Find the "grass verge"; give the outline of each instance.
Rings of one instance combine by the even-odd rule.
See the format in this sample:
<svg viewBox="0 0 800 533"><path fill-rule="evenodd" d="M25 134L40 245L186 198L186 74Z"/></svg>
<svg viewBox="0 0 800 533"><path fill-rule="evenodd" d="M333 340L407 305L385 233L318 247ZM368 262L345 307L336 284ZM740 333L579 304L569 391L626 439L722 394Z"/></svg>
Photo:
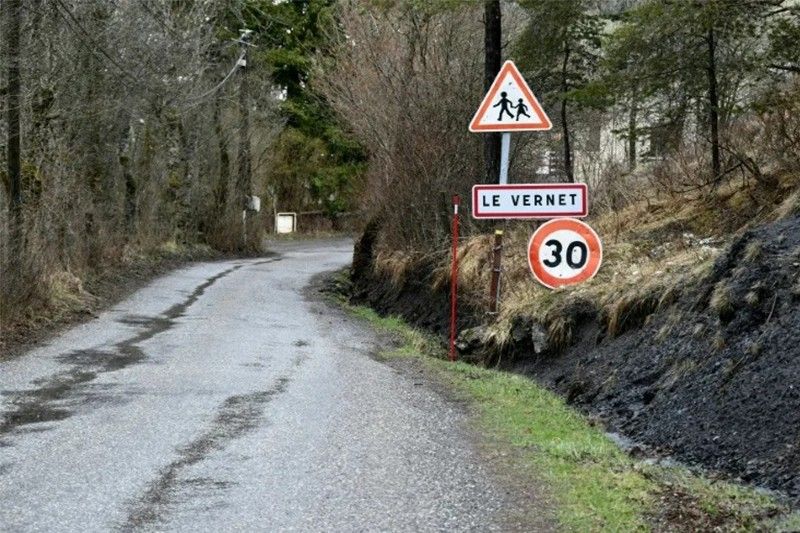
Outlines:
<svg viewBox="0 0 800 533"><path fill-rule="evenodd" d="M396 336L400 346L381 354L386 359L411 358L421 361L434 378L466 396L476 408L476 423L480 433L496 445L507 448L514 459L513 476L529 476L531 483L546 488L556 507L555 514L559 529L568 531L800 531L800 514L794 513L772 494L728 482L710 479L683 466L658 464L651 461L631 458L606 435L603 429L564 403L563 399L521 376L465 364L445 362L442 347L436 340L394 317L382 318L369 308L344 305L351 313L378 328Z"/></svg>

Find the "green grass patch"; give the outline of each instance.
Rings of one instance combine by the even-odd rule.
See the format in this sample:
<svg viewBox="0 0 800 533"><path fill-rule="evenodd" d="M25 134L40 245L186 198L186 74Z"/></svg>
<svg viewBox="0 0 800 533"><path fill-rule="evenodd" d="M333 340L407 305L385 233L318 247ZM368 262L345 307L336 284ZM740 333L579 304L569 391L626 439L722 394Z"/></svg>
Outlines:
<svg viewBox="0 0 800 533"><path fill-rule="evenodd" d="M623 451L598 427L567 405L562 398L522 376L461 363L448 363L440 343L426 334L412 328L397 317L381 317L369 308L347 306L351 313L379 329L397 335L399 346L381 355L387 358L419 358L434 376L471 400L477 409L476 426L493 444L513 449L513 474L529 477L530 482L543 488L554 501L558 526L564 531L774 531L799 529L800 515L792 514L769 494L735 484L710 480L683 467L656 465L633 459Z"/></svg>
<svg viewBox="0 0 800 533"><path fill-rule="evenodd" d="M567 406L560 398L522 377L459 363L443 366L440 370L453 385L466 390L480 408L482 429L515 448L527 451L519 457L533 465L558 503L557 515L560 525L570 531L634 531L646 529L646 523L640 511L650 505L649 482L632 468L628 459L601 431L589 425L585 419Z"/></svg>

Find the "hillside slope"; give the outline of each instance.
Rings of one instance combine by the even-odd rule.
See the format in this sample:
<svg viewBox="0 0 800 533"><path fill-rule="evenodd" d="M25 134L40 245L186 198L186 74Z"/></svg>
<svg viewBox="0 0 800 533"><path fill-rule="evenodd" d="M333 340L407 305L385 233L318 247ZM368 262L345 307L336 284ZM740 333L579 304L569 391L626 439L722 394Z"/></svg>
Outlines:
<svg viewBox="0 0 800 533"><path fill-rule="evenodd" d="M780 490L800 501L800 281L800 220L795 182L768 192L743 186L717 191L714 196L653 200L592 219L605 243L605 262L597 278L580 286L550 292L532 282L523 248L532 228L526 222L509 227L504 253L503 298L498 316L485 315L485 296L488 289L490 236L479 235L465 240L460 247L460 357L480 364L498 366L532 377L635 443L638 450L674 457L732 477ZM418 256L382 248L377 227L356 246L352 275L354 300L441 334L448 330L448 255Z"/></svg>
<svg viewBox="0 0 800 533"><path fill-rule="evenodd" d="M643 326L614 337L608 334L594 309L583 309L567 349L558 356L533 357L525 342L516 343L513 368L543 382L565 395L571 402L603 418L610 427L662 453L717 470L800 497L800 217L772 223L744 233L716 261L709 275L681 289L672 304L645 316Z"/></svg>

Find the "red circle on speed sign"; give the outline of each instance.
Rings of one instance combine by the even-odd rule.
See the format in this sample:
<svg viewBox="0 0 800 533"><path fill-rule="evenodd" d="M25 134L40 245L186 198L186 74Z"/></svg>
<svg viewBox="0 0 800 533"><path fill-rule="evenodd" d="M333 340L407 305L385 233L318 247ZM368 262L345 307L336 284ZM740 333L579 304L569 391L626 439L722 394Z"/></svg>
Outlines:
<svg viewBox="0 0 800 533"><path fill-rule="evenodd" d="M540 283L549 288L557 288L582 282L592 278L598 272L602 259L602 244L597 234L590 226L576 219L563 218L549 221L540 226L534 233L529 242L528 251L529 265L534 276Z"/></svg>

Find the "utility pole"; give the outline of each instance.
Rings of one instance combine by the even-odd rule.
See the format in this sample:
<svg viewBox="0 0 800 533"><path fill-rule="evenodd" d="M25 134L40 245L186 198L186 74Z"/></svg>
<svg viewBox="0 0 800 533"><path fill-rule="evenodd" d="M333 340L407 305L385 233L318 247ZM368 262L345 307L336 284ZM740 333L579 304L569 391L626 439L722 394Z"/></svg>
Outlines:
<svg viewBox="0 0 800 533"><path fill-rule="evenodd" d="M238 159L238 192L241 199L243 232L242 233L242 248L247 248L247 229L248 223L247 218L252 190L252 172L250 154L250 126L248 97L249 97L247 73L248 66L248 54L249 40L252 30L242 29L239 41L241 52L239 63L240 72L239 77L240 137Z"/></svg>
<svg viewBox="0 0 800 533"><path fill-rule="evenodd" d="M485 93L489 91L502 66L502 21L501 0L485 0L484 8L485 38ZM508 177L508 156L510 149L510 133L491 133L484 136L484 147L485 169L487 176L487 182L492 183L499 176L500 183L507 183ZM492 270L490 286L490 314L496 315L499 296L499 287L501 268L502 238L503 231L496 229L492 260Z"/></svg>
<svg viewBox="0 0 800 533"><path fill-rule="evenodd" d="M16 260L21 252L23 235L22 220L21 163L20 94L21 90L20 77L20 57L21 53L20 38L21 14L21 0L5 0L5 47L7 55L7 77L8 81L7 96L7 123L8 131L7 164L9 207L11 218L11 244L10 257Z"/></svg>
<svg viewBox="0 0 800 533"><path fill-rule="evenodd" d="M502 66L502 39L501 6L500 0L485 0L484 22L485 26L485 85L484 89L487 93ZM485 169L487 182L493 182L500 172L501 134L497 133L491 133L484 136L484 155Z"/></svg>

